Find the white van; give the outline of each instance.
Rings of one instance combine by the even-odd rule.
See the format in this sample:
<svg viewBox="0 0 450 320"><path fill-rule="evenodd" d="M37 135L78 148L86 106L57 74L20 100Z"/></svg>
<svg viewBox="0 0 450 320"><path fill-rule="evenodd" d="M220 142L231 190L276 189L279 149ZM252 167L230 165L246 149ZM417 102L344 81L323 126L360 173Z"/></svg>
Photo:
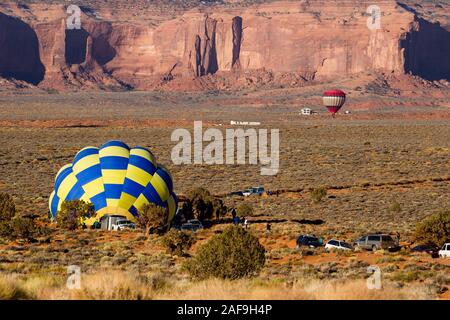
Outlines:
<svg viewBox="0 0 450 320"><path fill-rule="evenodd" d="M444 244L441 250L439 250L438 255L439 253L439 257L443 258L447 258L450 257L450 243L445 243L447 244Z"/></svg>

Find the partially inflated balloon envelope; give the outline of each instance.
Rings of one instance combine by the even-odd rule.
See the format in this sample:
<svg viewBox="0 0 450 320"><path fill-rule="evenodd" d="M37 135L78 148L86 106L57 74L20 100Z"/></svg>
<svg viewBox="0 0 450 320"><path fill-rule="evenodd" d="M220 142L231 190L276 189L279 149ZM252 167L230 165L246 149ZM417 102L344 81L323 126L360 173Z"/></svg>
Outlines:
<svg viewBox="0 0 450 320"><path fill-rule="evenodd" d="M155 157L148 149L141 147L135 147L130 149L128 145L120 141L110 141L99 147L86 147L77 153L72 163L64 166L60 169L55 178L54 189L49 200L50 213L55 217L63 201L70 200L83 200L94 205L96 212L96 216L84 222L88 225L100 220L101 217L107 214L124 216L134 222L142 205L151 203L166 208L169 222L173 219L178 205L176 196L173 192L173 186L172 179L168 171L162 166L157 164Z"/></svg>

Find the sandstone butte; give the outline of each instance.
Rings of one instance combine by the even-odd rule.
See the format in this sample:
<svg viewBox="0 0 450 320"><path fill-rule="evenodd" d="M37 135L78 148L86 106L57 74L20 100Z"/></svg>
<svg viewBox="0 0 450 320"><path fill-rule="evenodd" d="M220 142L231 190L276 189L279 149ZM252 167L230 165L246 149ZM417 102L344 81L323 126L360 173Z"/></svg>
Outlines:
<svg viewBox="0 0 450 320"><path fill-rule="evenodd" d="M414 74L428 80L450 79L450 35L448 26L425 19L407 5L388 0L376 1L382 12L380 29L372 30L366 26L369 15L366 11L373 1L358 0L332 1L299 1L267 2L243 5L229 3L180 9L167 7L148 6L144 8L124 6L125 1L109 1L115 5L100 3L81 7L81 30L69 30L66 26L69 15L64 4L46 4L41 1L25 4L9 1L0 3L0 75L5 78L20 80L43 88L88 87L115 85L144 90L154 88L173 81L188 84L196 79L261 70L268 70L274 74L292 74L305 81L334 79L370 70L393 74ZM448 16L450 7L445 4L438 9L443 16Z"/></svg>

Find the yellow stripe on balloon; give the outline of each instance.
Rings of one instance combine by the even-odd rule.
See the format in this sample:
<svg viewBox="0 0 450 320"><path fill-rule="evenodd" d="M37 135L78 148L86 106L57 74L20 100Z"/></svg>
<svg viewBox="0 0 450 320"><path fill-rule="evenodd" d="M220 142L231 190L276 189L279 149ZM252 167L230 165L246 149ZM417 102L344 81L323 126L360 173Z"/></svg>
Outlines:
<svg viewBox="0 0 450 320"><path fill-rule="evenodd" d="M53 207L52 206L52 202L55 196L55 191L53 190L50 195L49 198L49 202L48 200L49 204L49 208Z"/></svg>
<svg viewBox="0 0 450 320"><path fill-rule="evenodd" d="M145 187L150 181L152 179L152 175L145 171L133 165L129 164L126 176L129 179Z"/></svg>
<svg viewBox="0 0 450 320"><path fill-rule="evenodd" d="M100 171L102 172L103 180L104 184L123 184L126 176L127 170L104 169L103 169Z"/></svg>
<svg viewBox="0 0 450 320"><path fill-rule="evenodd" d="M61 183L58 189L58 193L57 194L60 199L64 200L75 185L77 182L77 180L73 172L70 173L70 174L65 177L65 178Z"/></svg>
<svg viewBox="0 0 450 320"><path fill-rule="evenodd" d="M175 216L176 210L176 204L174 199L172 195L167 200L169 211L169 216L168 221L172 221L173 217Z"/></svg>
<svg viewBox="0 0 450 320"><path fill-rule="evenodd" d="M157 174L155 174L150 182L154 188L156 190L162 201L166 201L170 195L170 192L166 184L162 178Z"/></svg>
<svg viewBox="0 0 450 320"><path fill-rule="evenodd" d="M72 164L67 164L63 166L57 173L54 180L56 183L57 178L58 178L62 171L72 166Z"/></svg>
<svg viewBox="0 0 450 320"><path fill-rule="evenodd" d="M110 147L101 148L99 152L100 158L110 156L116 156L120 157L129 158L129 150L125 148L118 146L108 146Z"/></svg>
<svg viewBox="0 0 450 320"><path fill-rule="evenodd" d="M156 167L156 160L154 156L148 151L143 149L138 148L134 148L130 150L130 155L136 155L146 159L153 163Z"/></svg>
<svg viewBox="0 0 450 320"><path fill-rule="evenodd" d="M103 179L102 177L99 178L94 180L84 185L83 188L87 194L91 197L93 197L98 194L104 192L104 188Z"/></svg>
<svg viewBox="0 0 450 320"><path fill-rule="evenodd" d="M129 193L122 192L120 200L118 205L119 207L127 210L135 203L136 199L136 197L134 197L128 194Z"/></svg>
<svg viewBox="0 0 450 320"><path fill-rule="evenodd" d="M113 208L119 207L119 199L115 199L107 198L106 200L107 204L107 207L115 207Z"/></svg>
<svg viewBox="0 0 450 320"><path fill-rule="evenodd" d="M81 196L80 200L90 203L90 199L88 195L85 193L84 193L82 197Z"/></svg>
<svg viewBox="0 0 450 320"><path fill-rule="evenodd" d="M149 204L150 203L146 197L141 193L134 203L135 208L139 211L145 204Z"/></svg>
<svg viewBox="0 0 450 320"><path fill-rule="evenodd" d="M78 173L84 171L84 170L89 168L100 163L98 154L93 154L84 157L75 163L74 162L73 169L74 171Z"/></svg>

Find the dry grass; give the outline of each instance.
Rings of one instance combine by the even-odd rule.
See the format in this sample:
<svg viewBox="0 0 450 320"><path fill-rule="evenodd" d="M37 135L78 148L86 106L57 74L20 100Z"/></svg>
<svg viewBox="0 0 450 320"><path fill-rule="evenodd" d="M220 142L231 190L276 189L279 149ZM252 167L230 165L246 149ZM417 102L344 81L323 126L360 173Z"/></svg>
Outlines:
<svg viewBox="0 0 450 320"><path fill-rule="evenodd" d="M193 283L188 281L172 282L170 287L154 288L145 280L129 273L117 271L106 271L83 276L81 280L81 289L69 290L61 282L57 285L50 277L42 278L19 279L15 276L0 276L0 299L94 299L98 300L115 299L123 300L160 299L181 300L185 299L202 300L217 299L222 300L229 299L242 300L240 299L271 300L285 299L290 300L347 300L432 299L436 297L429 289L422 285L411 285L401 288L387 287L380 290L369 290L363 280L338 281L322 280L299 280L288 286L281 283L250 280L228 281L216 279Z"/></svg>

